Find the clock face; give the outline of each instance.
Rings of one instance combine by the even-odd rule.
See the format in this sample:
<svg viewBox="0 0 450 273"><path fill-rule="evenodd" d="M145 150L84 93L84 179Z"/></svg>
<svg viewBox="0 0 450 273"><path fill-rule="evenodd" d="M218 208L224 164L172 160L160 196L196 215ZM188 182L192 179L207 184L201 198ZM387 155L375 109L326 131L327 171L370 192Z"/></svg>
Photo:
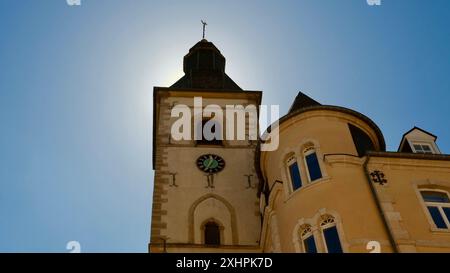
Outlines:
<svg viewBox="0 0 450 273"><path fill-rule="evenodd" d="M207 173L217 173L221 171L222 171L225 166L225 161L220 156L212 154L205 154L207 155L203 155L198 158L196 163L198 168L204 172Z"/></svg>

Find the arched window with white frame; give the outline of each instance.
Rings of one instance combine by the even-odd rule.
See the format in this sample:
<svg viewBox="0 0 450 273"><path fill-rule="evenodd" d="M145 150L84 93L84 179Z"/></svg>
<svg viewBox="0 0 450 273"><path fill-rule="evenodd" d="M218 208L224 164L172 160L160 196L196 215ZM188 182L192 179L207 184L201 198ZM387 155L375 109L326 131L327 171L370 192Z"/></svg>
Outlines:
<svg viewBox="0 0 450 273"><path fill-rule="evenodd" d="M314 147L309 147L305 149L304 149L303 153L306 169L307 174L309 181L309 182L313 182L323 177L316 151Z"/></svg>
<svg viewBox="0 0 450 273"><path fill-rule="evenodd" d="M302 243L303 249L305 253L317 253L317 248L315 238L312 229L311 225L305 224L300 229L300 236Z"/></svg>
<svg viewBox="0 0 450 273"><path fill-rule="evenodd" d="M445 191L441 190L429 189L421 189L420 192L423 200L430 216L433 221L434 225L439 229L450 229L450 200L449 193Z"/></svg>
<svg viewBox="0 0 450 273"><path fill-rule="evenodd" d="M287 163L288 172L292 187L292 191L296 191L298 189L302 187L302 182L301 178L300 169L297 161L295 155L293 155L288 158Z"/></svg>
<svg viewBox="0 0 450 273"><path fill-rule="evenodd" d="M326 252L331 253L343 253L343 251L339 234L337 227L336 219L332 216L330 215L329 215L322 216L322 219L320 223L320 227L325 245L325 248Z"/></svg>

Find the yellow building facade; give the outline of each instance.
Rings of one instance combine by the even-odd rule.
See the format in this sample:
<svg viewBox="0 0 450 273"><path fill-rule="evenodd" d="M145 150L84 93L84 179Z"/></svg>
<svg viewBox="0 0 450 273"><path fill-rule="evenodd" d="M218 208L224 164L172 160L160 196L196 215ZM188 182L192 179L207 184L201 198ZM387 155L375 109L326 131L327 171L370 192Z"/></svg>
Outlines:
<svg viewBox="0 0 450 273"><path fill-rule="evenodd" d="M179 117L173 115L173 108L181 104L187 106L191 114L190 125L206 126L214 116L206 116L195 112L194 98L202 98L203 105L214 105L225 110L228 105L261 105L262 91L244 91L225 74L225 58L211 42L203 40L193 46L184 58L184 76L171 87L154 87L153 166L155 171L151 234L149 252L345 252L450 252L450 156L442 154L436 144L436 136L417 127L404 134L397 152L387 152L382 133L376 124L363 114L343 107L323 105L302 93L298 94L287 114L279 119L277 130L269 134L280 143L274 151L262 151L259 140L206 140L202 139L174 140L171 130ZM225 118L214 123L214 131L224 133L231 120ZM249 129L252 125L246 120L245 128Z"/></svg>

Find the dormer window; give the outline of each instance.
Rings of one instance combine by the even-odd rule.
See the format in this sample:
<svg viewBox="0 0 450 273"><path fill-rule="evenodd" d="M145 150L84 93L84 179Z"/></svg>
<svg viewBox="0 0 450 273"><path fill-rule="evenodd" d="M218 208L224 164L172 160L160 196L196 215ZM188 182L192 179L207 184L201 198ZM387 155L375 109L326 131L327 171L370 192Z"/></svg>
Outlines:
<svg viewBox="0 0 450 273"><path fill-rule="evenodd" d="M439 148L436 144L436 136L424 130L417 127L415 127L403 135L398 151L398 152L405 153L430 154L440 154Z"/></svg>
<svg viewBox="0 0 450 273"><path fill-rule="evenodd" d="M415 153L433 154L434 153L432 148L431 144L425 143L413 143L413 149Z"/></svg>

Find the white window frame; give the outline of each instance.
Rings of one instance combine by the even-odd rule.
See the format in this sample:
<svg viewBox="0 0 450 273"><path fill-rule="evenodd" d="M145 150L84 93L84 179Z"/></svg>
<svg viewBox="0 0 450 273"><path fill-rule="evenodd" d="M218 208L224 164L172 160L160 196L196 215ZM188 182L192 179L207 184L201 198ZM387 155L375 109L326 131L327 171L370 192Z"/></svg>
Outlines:
<svg viewBox="0 0 450 273"><path fill-rule="evenodd" d="M315 238L313 229L311 225L307 225L307 226L302 228L300 231L300 238L303 249L303 252L306 253L306 249L305 240L311 237L314 239L314 243L316 247L316 251L318 252L318 247L316 238Z"/></svg>
<svg viewBox="0 0 450 273"><path fill-rule="evenodd" d="M433 145L431 143L425 142L412 141L411 144L412 148L414 152L414 153L427 154L434 154L437 152L434 149ZM423 146L428 146L430 148L430 152L425 152L425 149L424 151ZM417 145L421 147L421 149L420 151L416 149L415 145Z"/></svg>
<svg viewBox="0 0 450 273"><path fill-rule="evenodd" d="M443 207L448 208L450 208L450 202L448 203L434 202L426 202L422 195L422 192L437 192L446 194L450 201L450 196L448 192L443 190L435 189L419 189L419 193L423 203L426 209L426 213L430 216L431 222L433 226L436 230L450 230L450 221L443 210ZM444 221L447 226L447 228L438 228L435 223L433 218L428 208L429 206L436 207L437 207L439 212L444 220Z"/></svg>
<svg viewBox="0 0 450 273"><path fill-rule="evenodd" d="M292 193L299 190L304 187L304 182L302 181L301 172L301 166L300 166L296 156L295 154L290 156L289 156L286 161L286 170L288 178L290 182L289 185L289 189L291 193ZM295 190L294 191L293 185L293 181L291 175L290 166L294 164L297 163L298 171L299 169L299 174L302 185L302 186Z"/></svg>
<svg viewBox="0 0 450 273"><path fill-rule="evenodd" d="M342 240L337 223L336 218L330 215L328 215L327 218L322 220L319 225L320 229L321 237L322 239L325 252L325 253L329 253L328 251L327 242L324 233L325 230L332 227L335 227L336 229L339 240L340 245L343 253L344 253L344 248ZM328 219L332 219L334 221L331 223L327 223L323 225L324 222L328 220Z"/></svg>
<svg viewBox="0 0 450 273"><path fill-rule="evenodd" d="M305 167L308 180L308 183L313 183L319 181L324 178L324 174L322 170L320 162L318 162L318 164L321 174L322 177L313 181L312 180L310 176L308 163L307 162L306 158L307 156L312 154L315 153L318 161L319 161L318 154L315 148L316 147L310 146L312 147L308 147L303 150L303 157L304 165Z"/></svg>

